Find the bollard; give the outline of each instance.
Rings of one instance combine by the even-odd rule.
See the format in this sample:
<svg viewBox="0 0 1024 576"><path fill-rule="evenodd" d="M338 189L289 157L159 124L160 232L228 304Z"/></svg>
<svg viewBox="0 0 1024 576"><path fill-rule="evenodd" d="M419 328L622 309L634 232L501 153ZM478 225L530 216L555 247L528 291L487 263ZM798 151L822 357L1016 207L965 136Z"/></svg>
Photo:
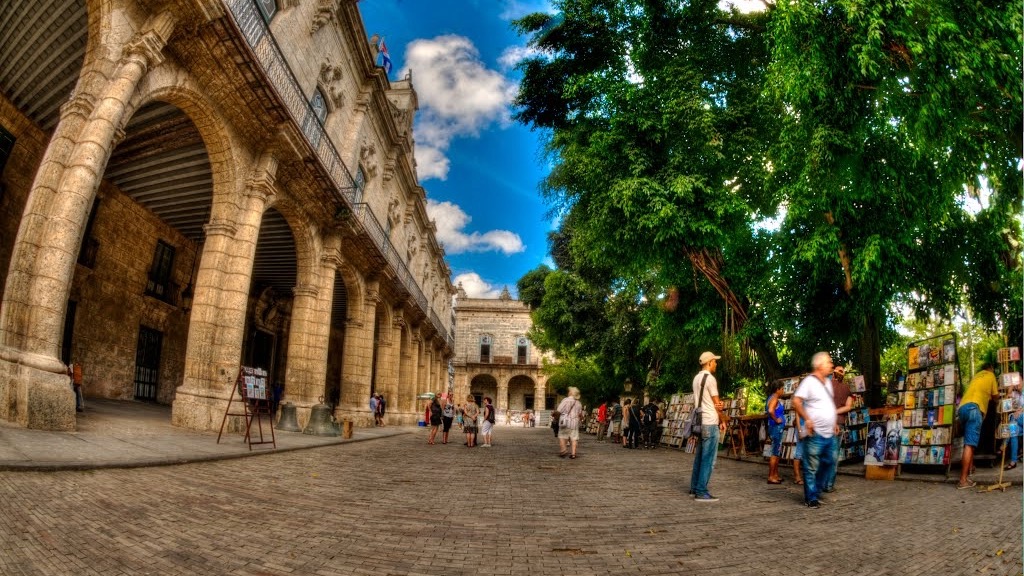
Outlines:
<svg viewBox="0 0 1024 576"><path fill-rule="evenodd" d="M343 433L342 435L343 439L351 439L353 434L353 422L347 420L343 422Z"/></svg>

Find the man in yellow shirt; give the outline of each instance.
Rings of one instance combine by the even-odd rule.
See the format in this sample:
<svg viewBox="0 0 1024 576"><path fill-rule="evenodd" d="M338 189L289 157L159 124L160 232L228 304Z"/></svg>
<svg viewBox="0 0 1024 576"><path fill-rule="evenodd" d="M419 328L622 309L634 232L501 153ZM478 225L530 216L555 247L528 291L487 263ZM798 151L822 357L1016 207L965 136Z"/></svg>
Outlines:
<svg viewBox="0 0 1024 576"><path fill-rule="evenodd" d="M976 482L967 478L973 467L974 452L980 440L982 423L991 399L999 396L999 392L991 361L985 361L978 372L972 379L959 405L957 415L964 430L964 447L961 465L961 473L957 489L963 489L975 486Z"/></svg>

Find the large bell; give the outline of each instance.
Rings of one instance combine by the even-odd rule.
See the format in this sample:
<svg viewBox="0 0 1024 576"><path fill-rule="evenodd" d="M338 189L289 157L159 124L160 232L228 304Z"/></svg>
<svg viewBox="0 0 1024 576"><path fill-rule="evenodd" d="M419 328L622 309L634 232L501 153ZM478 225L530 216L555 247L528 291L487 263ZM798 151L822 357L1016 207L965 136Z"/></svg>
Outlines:
<svg viewBox="0 0 1024 576"><path fill-rule="evenodd" d="M280 417L277 425L275 428L278 430L294 432L298 432L302 430L297 421L297 410L295 405L290 402L285 402L280 405Z"/></svg>
<svg viewBox="0 0 1024 576"><path fill-rule="evenodd" d="M330 406L320 403L312 407L309 422L303 432L304 434L320 436L340 436L339 428L332 418Z"/></svg>

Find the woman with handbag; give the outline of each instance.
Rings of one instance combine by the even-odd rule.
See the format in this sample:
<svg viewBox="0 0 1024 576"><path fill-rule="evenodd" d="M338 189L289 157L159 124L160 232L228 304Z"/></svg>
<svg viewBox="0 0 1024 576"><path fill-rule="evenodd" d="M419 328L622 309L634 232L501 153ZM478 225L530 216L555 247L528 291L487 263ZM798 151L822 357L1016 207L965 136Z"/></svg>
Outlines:
<svg viewBox="0 0 1024 576"><path fill-rule="evenodd" d="M581 391L575 387L569 387L567 397L558 405L559 419L559 425L558 436L560 447L559 457L564 457L568 455L570 459L576 459L579 436L579 428L583 415L583 408L579 400Z"/></svg>

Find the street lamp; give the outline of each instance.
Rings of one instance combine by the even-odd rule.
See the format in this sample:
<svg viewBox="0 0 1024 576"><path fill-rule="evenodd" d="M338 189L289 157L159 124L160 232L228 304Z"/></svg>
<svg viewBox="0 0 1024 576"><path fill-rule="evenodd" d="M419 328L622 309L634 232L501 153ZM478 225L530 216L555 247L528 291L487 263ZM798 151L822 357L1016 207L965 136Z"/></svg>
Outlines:
<svg viewBox="0 0 1024 576"><path fill-rule="evenodd" d="M633 383L631 379L627 377L624 383L624 388L625 392L629 393L632 391Z"/></svg>

